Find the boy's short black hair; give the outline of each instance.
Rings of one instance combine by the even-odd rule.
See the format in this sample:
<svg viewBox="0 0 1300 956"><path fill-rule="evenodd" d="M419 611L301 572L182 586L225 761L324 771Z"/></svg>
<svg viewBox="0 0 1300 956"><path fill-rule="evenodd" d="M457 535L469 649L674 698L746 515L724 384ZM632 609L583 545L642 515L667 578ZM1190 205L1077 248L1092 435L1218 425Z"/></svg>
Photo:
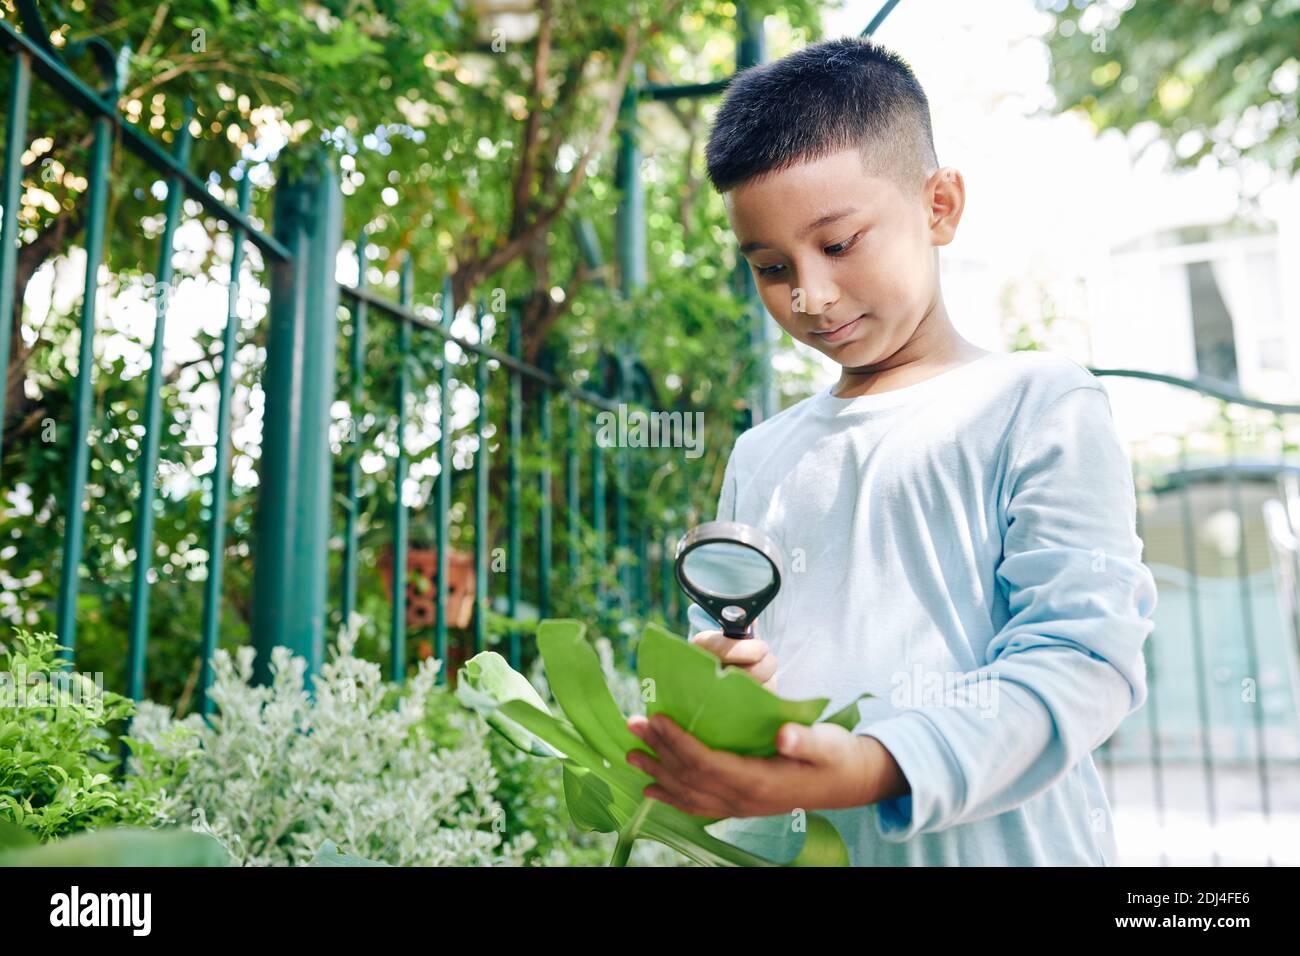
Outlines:
<svg viewBox="0 0 1300 956"><path fill-rule="evenodd" d="M868 40L853 36L818 42L774 62L745 69L734 78L718 112L706 148L707 173L716 190L723 193L749 180L856 145L861 150L866 170L895 180L908 193L919 189L938 166L926 94L907 63L896 54Z"/></svg>

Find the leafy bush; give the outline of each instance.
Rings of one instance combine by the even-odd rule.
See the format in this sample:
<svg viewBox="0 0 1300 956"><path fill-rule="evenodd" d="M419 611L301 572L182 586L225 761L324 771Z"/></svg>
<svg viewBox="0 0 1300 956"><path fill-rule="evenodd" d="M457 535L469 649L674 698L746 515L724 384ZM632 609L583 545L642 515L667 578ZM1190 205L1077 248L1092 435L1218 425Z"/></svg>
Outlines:
<svg viewBox="0 0 1300 956"><path fill-rule="evenodd" d="M561 775L546 772L457 701L450 688L434 686L438 662L427 661L404 689L380 680L380 666L356 659L345 636L334 659L321 670L314 702L304 693L301 661L277 650L272 687L250 687L252 648L216 656L213 698L221 711L208 724L197 714L177 721L166 707L147 701L140 704L99 688L87 675L69 673L60 692L0 695L0 819L14 822L44 841L111 826L183 827L213 835L238 864L298 864L336 857L340 849L353 856L400 864L520 864L534 866L603 866L614 849L615 835L581 831L568 819ZM18 631L4 669L10 676L42 674L38 687L50 688L49 675L60 671L55 636ZM594 643L609 685L626 712L643 712L637 678L616 668L611 642L599 637ZM116 780L110 725L136 712L128 740L133 751L125 780ZM693 865L670 847L643 840L632 851L637 865ZM531 675L544 697L551 698L539 660Z"/></svg>
<svg viewBox="0 0 1300 956"><path fill-rule="evenodd" d="M160 797L158 790L144 782L123 793L112 777L119 760L112 755L109 725L132 714L130 699L104 689L86 674L65 670L57 655L60 648L55 635L16 629L8 649L0 648L0 765L0 821L9 821L45 841L81 831L116 824L140 823L155 816Z"/></svg>
<svg viewBox="0 0 1300 956"><path fill-rule="evenodd" d="M282 647L273 650L271 686L251 686L254 649L241 647L234 658L222 650L215 655L212 698L219 711L208 724L197 714L176 721L162 706L143 703L133 729L130 787L151 779L171 781L157 823L185 822L216 837L238 865L306 865L329 840L344 854L399 865L520 865L535 842L525 830L507 842L504 811L492 792L499 786L481 723L449 714L450 727L439 728L428 720L439 662L429 659L400 689L383 681L379 665L352 656L354 638L344 629L332 660L322 666L310 696L304 688L305 662Z"/></svg>

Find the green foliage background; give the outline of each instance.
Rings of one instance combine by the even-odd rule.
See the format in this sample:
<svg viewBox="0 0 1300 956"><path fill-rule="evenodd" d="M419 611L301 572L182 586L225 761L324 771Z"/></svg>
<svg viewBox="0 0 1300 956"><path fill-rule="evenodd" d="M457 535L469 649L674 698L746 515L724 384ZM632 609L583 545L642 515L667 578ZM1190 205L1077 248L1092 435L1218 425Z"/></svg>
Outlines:
<svg viewBox="0 0 1300 956"><path fill-rule="evenodd" d="M524 352L576 383L593 388L599 353L634 351L654 377L660 408L703 412L705 456L687 460L680 449L629 450L628 525L655 543L712 511L751 369L748 319L730 284L735 258L722 202L702 180L702 146L714 100L642 107L650 281L628 300L618 295L614 252L615 132L604 126L625 59L651 82L691 82L728 75L734 64L735 7L725 2L541 4L550 24L545 74L534 84L540 37L494 49L475 3L435 0L291 5L187 0L151 5L75 0L40 6L56 46L85 81L99 87L103 79L74 45L92 39L133 50L118 105L124 117L170 150L188 97L194 104L192 168L232 206L240 177L253 177L253 219L269 231L275 179L294 174L314 143L323 142L344 186L344 254L363 229L371 248L367 282L393 298L402 258L414 260L414 308L430 316L448 274L460 300L487 301L496 288L523 311ZM36 310L30 295L14 330L0 482L0 615L14 623L51 631L60 567L80 298ZM197 334L200 361L167 364L145 695L183 710L194 704L212 477L211 443L191 443L192 426L210 415L221 358L220 330L206 327ZM147 360L122 358L152 340L100 315L96 337L90 483L77 642L77 665L121 689L132 569L138 455ZM53 268L75 286L88 185L89 123L37 80L31 103L21 222L20 291ZM236 362L234 482L229 507L220 646L232 648L249 640L257 461L256 424L264 359L267 263L246 244L245 303ZM398 364L395 329L371 314L358 433L360 451L372 454L361 492L360 612L368 622L358 649L378 658L388 651L388 596L376 567L392 536L394 394ZM567 408L553 402L554 444L540 449L534 389L526 382L522 577L525 602L537 599L537 472L545 459L554 463L556 565L550 613L592 615L597 578L614 586L616 565L637 550L612 556L614 508L610 498L608 557L596 560L591 530L590 417L580 420L583 517L580 568L566 569L563 455ZM159 176L119 143L112 156L104 303L154 294L163 196ZM209 244L178 259L178 281L207 279L210 298L224 300L230 250L228 228L187 199L184 219L201 224ZM492 373L492 548L508 545L505 488L507 374ZM432 538L430 458L437 454L436 427L415 427L409 434L413 541ZM472 547L472 421L457 434L452 546ZM781 47L818 34L816 3L751 3ZM412 421L437 409L435 339L416 331L411 359ZM331 588L340 580L347 448L337 450ZM573 229L583 217L594 226L604 265L582 263ZM351 318L340 309L338 399L347 402ZM485 340L505 350L505 316L493 315ZM490 273L493 254L524 236L520 252ZM588 174L569 192L578 155L591 152ZM461 388L472 387L473 369L461 356L455 373ZM408 661L429 633L411 632ZM17 24L15 5L4 0L0 17ZM341 626L335 588L328 624ZM504 594L504 575L493 574L492 594Z"/></svg>

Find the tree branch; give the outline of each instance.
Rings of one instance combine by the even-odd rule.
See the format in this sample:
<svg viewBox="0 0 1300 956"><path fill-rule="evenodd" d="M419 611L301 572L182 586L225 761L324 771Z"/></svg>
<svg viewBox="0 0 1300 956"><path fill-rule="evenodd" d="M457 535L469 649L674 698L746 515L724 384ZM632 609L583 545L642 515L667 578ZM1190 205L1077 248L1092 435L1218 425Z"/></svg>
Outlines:
<svg viewBox="0 0 1300 956"><path fill-rule="evenodd" d="M584 150L561 196L551 207L540 214L521 234L509 239L487 255L474 269L477 278L495 273L521 255L539 233L548 228L560 215L585 180L590 159L597 146L604 143L609 136L615 123L634 60L639 48L639 26L634 20L628 27L626 43L613 86L616 95L611 96L598 130Z"/></svg>
<svg viewBox="0 0 1300 956"><path fill-rule="evenodd" d="M516 237L524 228L531 203L529 197L534 176L540 137L544 90L548 72L551 49L553 20L550 0L539 0L540 23L529 91L529 113L525 122L524 141L521 153L519 171L514 182L512 215L508 234Z"/></svg>

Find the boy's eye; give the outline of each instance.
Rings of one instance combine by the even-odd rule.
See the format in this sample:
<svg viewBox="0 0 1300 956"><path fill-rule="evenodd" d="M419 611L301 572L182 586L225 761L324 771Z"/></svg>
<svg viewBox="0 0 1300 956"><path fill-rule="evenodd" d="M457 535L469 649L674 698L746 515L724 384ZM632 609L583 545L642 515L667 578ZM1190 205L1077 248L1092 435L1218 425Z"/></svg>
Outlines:
<svg viewBox="0 0 1300 956"><path fill-rule="evenodd" d="M841 255L856 244L860 234L856 234L842 242L825 247L824 251L833 256Z"/></svg>
<svg viewBox="0 0 1300 956"><path fill-rule="evenodd" d="M842 256L859 241L862 233L858 233L843 241L824 248L824 252L832 256ZM754 270L757 275L764 277L775 276L785 266L781 264L776 264L771 266L761 267L754 266Z"/></svg>

